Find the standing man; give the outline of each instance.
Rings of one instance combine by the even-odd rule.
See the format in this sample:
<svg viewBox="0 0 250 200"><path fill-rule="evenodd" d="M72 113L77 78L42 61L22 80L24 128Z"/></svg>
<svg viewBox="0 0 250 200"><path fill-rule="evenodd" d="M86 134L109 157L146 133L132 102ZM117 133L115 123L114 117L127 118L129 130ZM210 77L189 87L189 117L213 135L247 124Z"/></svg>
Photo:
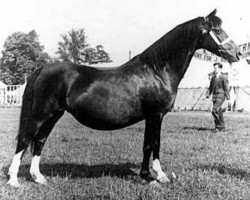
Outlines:
<svg viewBox="0 0 250 200"><path fill-rule="evenodd" d="M228 79L221 73L222 71L222 67L223 67L221 63L214 63L214 74L211 80L210 85L206 93L206 98L209 98L212 93L213 108L212 106L212 114L214 119L215 125L215 132L224 131L226 130L225 125L223 114L223 112L222 105L226 98L228 100L230 99L228 83Z"/></svg>

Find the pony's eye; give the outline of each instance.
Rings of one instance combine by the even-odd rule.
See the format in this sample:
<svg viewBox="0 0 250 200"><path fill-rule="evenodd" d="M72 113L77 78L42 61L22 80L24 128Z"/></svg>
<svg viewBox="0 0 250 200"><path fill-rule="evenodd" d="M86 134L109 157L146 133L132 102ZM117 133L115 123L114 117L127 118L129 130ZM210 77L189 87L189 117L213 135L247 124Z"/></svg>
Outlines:
<svg viewBox="0 0 250 200"><path fill-rule="evenodd" d="M222 33L223 32L219 29L213 29L214 32L218 35Z"/></svg>

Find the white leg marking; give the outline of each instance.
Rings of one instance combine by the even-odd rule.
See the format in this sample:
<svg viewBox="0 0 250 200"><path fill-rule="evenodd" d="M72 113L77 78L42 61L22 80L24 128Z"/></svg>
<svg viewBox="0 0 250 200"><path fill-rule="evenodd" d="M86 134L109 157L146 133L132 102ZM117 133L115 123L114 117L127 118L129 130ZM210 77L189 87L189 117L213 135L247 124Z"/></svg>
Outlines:
<svg viewBox="0 0 250 200"><path fill-rule="evenodd" d="M46 179L44 177L40 172L39 166L40 160L40 156L34 156L32 159L30 170L30 173L31 175L34 179L34 181L40 184L44 184L46 183Z"/></svg>
<svg viewBox="0 0 250 200"><path fill-rule="evenodd" d="M6 183L14 187L20 187L20 185L18 181L17 175L19 170L19 168L21 161L21 157L24 151L24 150L20 152L16 154L15 154L11 164L9 168L8 174L10 178L8 182Z"/></svg>
<svg viewBox="0 0 250 200"><path fill-rule="evenodd" d="M157 173L157 175L156 179L160 182L164 183L166 182L170 182L170 181L167 177L167 175L163 172L161 167L160 162L158 159L154 159L156 160L153 160L153 167L152 165L153 170Z"/></svg>

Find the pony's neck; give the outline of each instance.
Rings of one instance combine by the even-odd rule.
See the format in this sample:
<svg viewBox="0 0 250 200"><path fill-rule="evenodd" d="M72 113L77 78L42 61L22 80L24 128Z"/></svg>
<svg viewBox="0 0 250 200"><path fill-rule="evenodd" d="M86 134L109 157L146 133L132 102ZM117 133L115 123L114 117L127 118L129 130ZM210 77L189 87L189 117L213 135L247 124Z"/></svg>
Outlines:
<svg viewBox="0 0 250 200"><path fill-rule="evenodd" d="M162 74L162 70L166 70L170 73L177 75L180 80L184 75L189 65L193 55L197 47L198 42L201 35L200 28L201 23L203 22L203 18L197 18L187 22L178 26L169 32L157 41L151 46L143 52L140 56L141 61L150 66L154 71L160 75Z"/></svg>

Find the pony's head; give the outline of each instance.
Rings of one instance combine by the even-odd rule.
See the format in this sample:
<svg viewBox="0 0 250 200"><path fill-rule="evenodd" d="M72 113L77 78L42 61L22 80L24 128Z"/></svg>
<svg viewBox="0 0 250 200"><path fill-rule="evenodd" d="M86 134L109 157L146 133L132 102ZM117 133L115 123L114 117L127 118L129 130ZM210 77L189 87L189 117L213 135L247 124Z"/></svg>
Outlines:
<svg viewBox="0 0 250 200"><path fill-rule="evenodd" d="M236 62L239 60L239 50L236 44L232 41L228 35L222 28L222 20L218 17L216 15L216 9L206 17L205 16L204 21L201 27L202 37L199 43L199 47L207 50L217 55L222 57L228 61L229 63Z"/></svg>

